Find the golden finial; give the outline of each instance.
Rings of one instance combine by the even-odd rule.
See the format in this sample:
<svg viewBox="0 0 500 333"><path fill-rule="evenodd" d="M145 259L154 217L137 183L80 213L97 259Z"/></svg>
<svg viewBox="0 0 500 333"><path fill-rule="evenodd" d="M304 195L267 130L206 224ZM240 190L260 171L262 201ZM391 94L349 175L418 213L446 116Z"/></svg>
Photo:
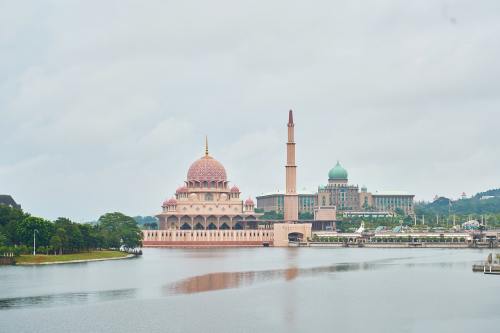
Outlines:
<svg viewBox="0 0 500 333"><path fill-rule="evenodd" d="M205 146L205 156L208 156L209 155L208 146L208 138L206 135Z"/></svg>

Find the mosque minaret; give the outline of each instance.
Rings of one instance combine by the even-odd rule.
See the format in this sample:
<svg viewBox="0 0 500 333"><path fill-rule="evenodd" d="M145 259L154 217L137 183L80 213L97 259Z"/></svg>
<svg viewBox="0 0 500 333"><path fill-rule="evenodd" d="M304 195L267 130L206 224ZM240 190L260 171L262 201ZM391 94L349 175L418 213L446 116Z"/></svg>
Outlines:
<svg viewBox="0 0 500 333"><path fill-rule="evenodd" d="M295 150L294 131L293 112L291 109L289 112L289 118L287 126L288 128L288 142L286 143L287 149L287 159L285 168L286 170L286 191L284 199L284 222L293 222L298 221L298 196L296 188L296 170L297 168L295 160Z"/></svg>

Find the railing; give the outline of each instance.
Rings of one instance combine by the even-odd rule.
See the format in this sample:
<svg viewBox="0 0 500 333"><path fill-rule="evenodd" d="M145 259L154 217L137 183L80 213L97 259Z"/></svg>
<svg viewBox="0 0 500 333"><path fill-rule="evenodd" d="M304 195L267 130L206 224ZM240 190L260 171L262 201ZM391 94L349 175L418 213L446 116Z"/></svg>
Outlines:
<svg viewBox="0 0 500 333"><path fill-rule="evenodd" d="M0 256L0 265L10 265L15 264L15 256L13 252L9 252L5 253L1 253Z"/></svg>

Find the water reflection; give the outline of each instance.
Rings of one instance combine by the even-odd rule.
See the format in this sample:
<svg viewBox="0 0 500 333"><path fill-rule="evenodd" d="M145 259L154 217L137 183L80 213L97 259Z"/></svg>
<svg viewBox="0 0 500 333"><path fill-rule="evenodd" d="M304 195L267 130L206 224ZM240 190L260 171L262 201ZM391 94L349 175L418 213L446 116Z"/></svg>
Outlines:
<svg viewBox="0 0 500 333"><path fill-rule="evenodd" d="M41 306L58 306L78 304L92 302L98 302L130 298L134 297L137 289L120 289L118 290L111 290L88 292L64 293L25 297L20 297L0 299L0 310Z"/></svg>
<svg viewBox="0 0 500 333"><path fill-rule="evenodd" d="M385 259L370 262L354 263L342 263L326 266L321 266L309 268L302 268L292 267L285 269L239 272L223 272L211 273L192 277L168 284L164 288L164 295L189 294L244 287L259 283L277 280L291 281L299 277L309 277L327 273L345 272L363 270L373 270L381 267L382 263L392 261Z"/></svg>
<svg viewBox="0 0 500 333"><path fill-rule="evenodd" d="M105 290L97 291L80 291L33 296L0 298L0 310L4 310L31 307L61 306L86 304L143 297L145 290L153 295L158 296L158 285L161 289L160 295L165 296L200 293L212 291L247 287L256 284L277 281L291 282L299 278L320 276L335 273L383 269L394 265L411 269L418 267L438 267L442 269L451 269L457 265L467 270L471 262L463 261L448 261L428 262L428 258L419 258L424 262L415 262L416 257L397 257L361 262L351 262L339 263L326 266L320 266L305 268L298 268L298 251L289 251L286 262L291 266L285 269L277 269L236 272L218 272L194 276L163 285L159 282L150 286L150 290L146 290L149 287L141 285L136 288ZM294 295L292 289L287 295L289 305L286 311L290 314L295 313ZM188 253L188 257L195 257L200 254L193 251ZM201 257L213 255L208 253L202 253ZM224 252L215 254L223 256Z"/></svg>

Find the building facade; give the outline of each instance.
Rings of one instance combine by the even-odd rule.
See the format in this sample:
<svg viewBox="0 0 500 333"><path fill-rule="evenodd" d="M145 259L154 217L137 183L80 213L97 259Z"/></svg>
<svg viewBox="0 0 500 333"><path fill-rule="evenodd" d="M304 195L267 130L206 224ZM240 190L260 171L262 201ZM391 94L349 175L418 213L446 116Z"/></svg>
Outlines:
<svg viewBox="0 0 500 333"><path fill-rule="evenodd" d="M273 211L277 212L282 213L284 209L284 193L278 193L273 193L265 194L256 197L257 201L257 208L267 212ZM298 191L298 213L314 213L314 209L317 205L317 193L304 192Z"/></svg>
<svg viewBox="0 0 500 333"><path fill-rule="evenodd" d="M335 206L344 216L367 215L363 212L383 212L383 215L391 215L400 210L407 215L414 215L414 195L399 191L370 193L364 185L359 189L357 185L350 185L348 182L348 174L346 169L341 166L338 161L334 168L329 171L328 178L328 184L324 186L320 186L318 189L317 199L318 207L328 207ZM368 214L371 216L378 216L381 214Z"/></svg>
<svg viewBox="0 0 500 333"><path fill-rule="evenodd" d="M414 215L414 195L399 191L394 191L392 192L377 192L372 194L372 199L375 210L380 211L384 211L395 212L399 210L403 211L406 215Z"/></svg>

